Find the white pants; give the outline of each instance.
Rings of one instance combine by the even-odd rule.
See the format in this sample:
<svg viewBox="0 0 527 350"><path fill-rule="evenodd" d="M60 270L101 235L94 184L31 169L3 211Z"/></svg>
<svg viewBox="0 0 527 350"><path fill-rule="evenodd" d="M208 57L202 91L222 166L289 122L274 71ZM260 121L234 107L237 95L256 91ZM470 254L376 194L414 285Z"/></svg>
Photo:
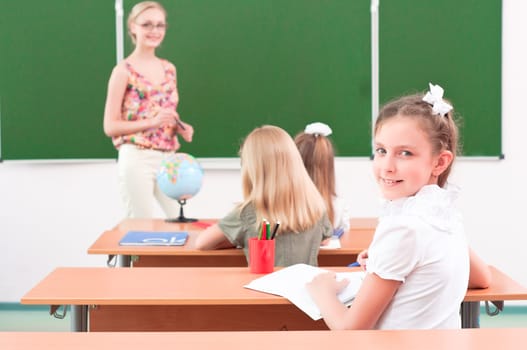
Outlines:
<svg viewBox="0 0 527 350"><path fill-rule="evenodd" d="M179 216L179 205L177 201L168 197L158 188L156 178L157 173L165 156L172 153L146 149L141 149L133 145L125 144L120 147L118 154L118 182L127 217L132 218L152 218L154 210L154 199L158 202L165 214L170 218L175 218Z"/></svg>

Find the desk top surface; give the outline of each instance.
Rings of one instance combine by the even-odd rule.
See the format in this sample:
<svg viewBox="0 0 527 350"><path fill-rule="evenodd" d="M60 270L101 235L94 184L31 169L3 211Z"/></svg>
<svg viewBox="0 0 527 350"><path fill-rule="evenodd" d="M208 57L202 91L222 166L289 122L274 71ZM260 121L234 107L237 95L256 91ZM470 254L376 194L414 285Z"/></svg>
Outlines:
<svg viewBox="0 0 527 350"><path fill-rule="evenodd" d="M182 256L189 255L196 256L200 255L213 256L244 255L240 249L227 249L203 251L194 249L194 243L196 238L203 229L203 228L193 223L169 223L162 219L125 219L114 228L104 232L99 237L88 249L88 254L123 255L178 255ZM351 229L341 236L341 249L321 249L319 254L356 254L367 248L372 240L377 222L377 218L351 218ZM120 246L119 241L127 232L132 230L153 231L186 231L190 234L187 243L183 246L172 246L168 247L158 246ZM217 222L216 219L204 219L199 222L209 224Z"/></svg>
<svg viewBox="0 0 527 350"><path fill-rule="evenodd" d="M188 268L115 268L93 267L58 267L21 298L22 304L55 305L69 304L74 305L201 305L209 304L236 305L250 305L291 304L285 298L244 288L249 282L262 275L250 274L248 267ZM491 286L486 289L469 289L464 301L503 300L527 300L527 289L496 268L491 266L493 278ZM351 271L352 269L344 267L330 267L325 269L335 271Z"/></svg>
<svg viewBox="0 0 527 350"><path fill-rule="evenodd" d="M379 350L377 349L412 350L423 349L436 350L467 349L465 350L510 349L521 348L527 341L527 332L520 328L488 328L484 329L438 330L362 331L299 331L277 332L110 332L43 332L39 333L17 332L0 332L0 347L4 350L15 350L37 349L46 350L75 349L96 349L100 350L122 348L129 350L151 348L171 348L196 350L205 349L237 349L241 346L254 350L267 350L275 348L277 344L283 349L317 350L329 347L341 348L345 344L357 349Z"/></svg>

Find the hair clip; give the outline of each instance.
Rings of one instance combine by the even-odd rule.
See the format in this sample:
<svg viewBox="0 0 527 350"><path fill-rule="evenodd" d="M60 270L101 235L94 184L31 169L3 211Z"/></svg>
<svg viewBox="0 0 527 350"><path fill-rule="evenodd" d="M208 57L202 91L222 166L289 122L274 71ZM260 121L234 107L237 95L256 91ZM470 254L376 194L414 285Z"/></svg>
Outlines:
<svg viewBox="0 0 527 350"><path fill-rule="evenodd" d="M332 131L330 127L326 124L318 122L308 124L305 128L304 132L308 134L312 134L316 136L320 135L327 136L331 135Z"/></svg>
<svg viewBox="0 0 527 350"><path fill-rule="evenodd" d="M430 82L429 85L430 91L426 93L422 100L432 105L434 113L443 116L454 108L449 104L444 101L443 98L444 91L442 87L438 85L434 85Z"/></svg>

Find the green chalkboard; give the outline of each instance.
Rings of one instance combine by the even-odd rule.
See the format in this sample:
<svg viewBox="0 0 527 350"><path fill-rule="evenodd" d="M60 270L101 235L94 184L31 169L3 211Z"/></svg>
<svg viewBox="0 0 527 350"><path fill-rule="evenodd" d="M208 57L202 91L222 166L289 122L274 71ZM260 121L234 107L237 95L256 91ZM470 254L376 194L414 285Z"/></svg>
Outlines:
<svg viewBox="0 0 527 350"><path fill-rule="evenodd" d="M110 141L103 133L102 124L107 81L115 60L115 16L113 2L107 0L75 1L53 0L2 0L0 6L2 17L0 24L0 157L4 160L31 159L61 159L116 158L116 153Z"/></svg>
<svg viewBox="0 0 527 350"><path fill-rule="evenodd" d="M181 151L200 157L236 157L241 139L253 128L266 123L280 125L293 134L301 130L310 121L325 121L333 127L337 150L344 155L365 155L369 153L370 77L369 5L367 1L273 0L180 0L163 2L168 11L169 30L159 54L177 65L181 100L179 111L183 119L194 125L196 131L193 143L182 145ZM80 1L40 0L16 1L2 1L2 12L7 14L1 24L2 40L0 142L1 159L51 159L116 158L116 152L102 130L102 120L107 81L115 61L115 15L113 1L105 0ZM135 2L124 1L126 15ZM127 40L125 55L131 51Z"/></svg>
<svg viewBox="0 0 527 350"><path fill-rule="evenodd" d="M182 119L192 124L196 130L192 144L182 144L181 151L200 157L236 157L242 139L255 127L265 124L280 125L293 135L302 130L308 122L324 121L334 128L333 139L339 154L349 156L368 155L370 151L371 99L370 18L369 1L334 0L330 1L312 0L179 0L162 3L167 8L169 28L159 54L173 62L178 70L178 83L181 101L178 110ZM134 2L125 1L125 12L128 13ZM127 39L126 53L132 49L131 41Z"/></svg>
<svg viewBox="0 0 527 350"><path fill-rule="evenodd" d="M293 135L311 121L325 121L334 129L333 139L339 156L368 156L371 152L371 83L370 0L179 0L162 2L167 7L169 28L159 54L177 65L181 118L195 126L195 140L189 144L183 143L181 150L197 157L234 157L244 136L257 125L270 124L282 126ZM107 82L116 57L114 0L65 1L61 0L4 0L0 6L2 13L9 14L0 21L0 156L1 160L34 159L82 159L115 158L116 153L109 138L104 135L102 125ZM501 155L501 1L447 1L397 0L381 2L379 10L380 67L380 103L396 96L424 89L429 81L441 84L463 118L463 141L466 155ZM125 15L135 2L124 0ZM131 43L126 39L125 56L131 51Z"/></svg>
<svg viewBox="0 0 527 350"><path fill-rule="evenodd" d="M380 33L380 74L380 99L381 103L400 95L425 90L430 82L441 85L445 90L445 97L452 101L457 112L461 118L461 132L464 156L502 156L501 110L501 0L450 0L434 1L398 0L396 1L381 1L379 21Z"/></svg>

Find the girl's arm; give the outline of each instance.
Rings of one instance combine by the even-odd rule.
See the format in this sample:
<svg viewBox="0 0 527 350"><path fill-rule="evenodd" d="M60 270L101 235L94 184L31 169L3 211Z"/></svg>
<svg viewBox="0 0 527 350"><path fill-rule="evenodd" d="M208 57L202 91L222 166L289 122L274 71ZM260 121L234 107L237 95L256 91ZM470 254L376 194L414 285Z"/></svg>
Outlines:
<svg viewBox="0 0 527 350"><path fill-rule="evenodd" d="M469 247L470 266L469 283L468 288L488 288L492 280L491 272L488 265Z"/></svg>
<svg viewBox="0 0 527 350"><path fill-rule="evenodd" d="M399 281L383 279L372 273L367 274L355 299L351 308L347 308L338 300L337 295L340 290L346 286L346 281L337 282L334 273L325 273L316 276L307 286L309 293L319 308L326 324L332 330L372 329L374 327L387 306L391 301L401 282Z"/></svg>
<svg viewBox="0 0 527 350"><path fill-rule="evenodd" d="M104 131L106 135L110 137L131 134L148 129L158 127L164 124L175 124L175 112L169 113L162 111L151 111L156 114L154 118L150 118L131 121L122 120L121 115L121 110L124 96L128 82L128 74L124 66L121 64L114 68L110 77L107 90L107 94L104 113Z"/></svg>
<svg viewBox="0 0 527 350"><path fill-rule="evenodd" d="M345 232L349 231L349 230L351 226L351 209L350 205L342 200L341 201L341 214L340 223L338 223L339 226L343 228Z"/></svg>
<svg viewBox="0 0 527 350"><path fill-rule="evenodd" d="M210 226L201 233L198 236L195 242L195 248L199 250L208 250L228 248L232 248L235 246L229 242L220 228L218 224L213 224L215 225Z"/></svg>

